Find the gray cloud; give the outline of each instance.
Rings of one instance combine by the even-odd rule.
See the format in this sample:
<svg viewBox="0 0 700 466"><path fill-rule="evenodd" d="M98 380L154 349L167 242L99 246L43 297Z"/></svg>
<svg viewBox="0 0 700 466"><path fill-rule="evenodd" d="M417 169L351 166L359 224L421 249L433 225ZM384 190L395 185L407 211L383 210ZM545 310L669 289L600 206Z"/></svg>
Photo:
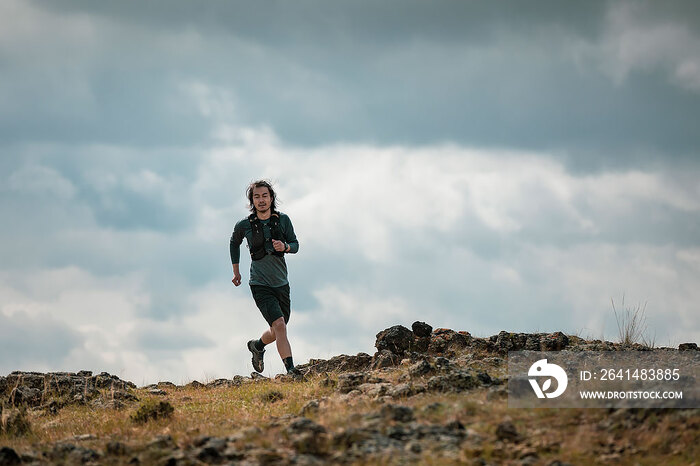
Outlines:
<svg viewBox="0 0 700 466"><path fill-rule="evenodd" d="M96 5L91 2L39 2L25 20L51 24L57 39L79 50L71 60L57 63L49 74L36 59L56 52L39 36L27 37L25 54L11 54L6 63L5 93L12 104L4 106L0 138L6 141L26 140L99 141L119 144L188 146L208 140L212 117L187 93L190 83L202 83L230 97L228 119L249 126L268 125L287 142L312 146L342 140L389 144L431 144L444 141L480 146L555 149L575 167L586 169L647 164L663 155L692 161L700 145L693 123L700 117L700 95L651 70L631 64L623 82L608 78L600 66L611 57L609 44L617 40L620 25L610 19L615 7L603 1L577 5L549 2L497 5L447 2L429 6L419 2L394 4L316 3L275 4L266 8L244 3L216 3L204 8L186 3L135 5ZM642 4L622 27L676 25L687 33L675 39L676 48L692 48L698 41L698 22L692 20L693 2L677 2L660 10L652 4ZM680 76L690 76L695 62L678 63ZM27 92L11 88L21 82ZM73 32L76 22L83 35Z"/></svg>
<svg viewBox="0 0 700 466"><path fill-rule="evenodd" d="M65 323L46 315L33 317L23 312L18 312L7 317L0 312L0 373L5 374L13 370L43 370L65 366L67 357L71 351L82 346L83 342L82 336Z"/></svg>
<svg viewBox="0 0 700 466"><path fill-rule="evenodd" d="M374 333L386 325L423 320L484 335L503 329L610 332L609 298L626 293L629 299L649 300L655 328L673 338L696 338L698 331L691 304L697 300L699 216L698 153L699 94L693 86L700 30L695 3L572 3L377 2L213 3L32 2L6 1L0 5L0 217L7 219L0 233L3 328L22 329L26 335L46 335L56 326L55 350L99 369L133 370L139 377L184 376L206 355L206 371L230 371L220 359L246 358L242 342L262 323L245 288L231 289L227 242L234 223L246 214L244 190L250 180L264 175L275 180L302 243L300 255L288 258L300 359L328 351L370 351ZM8 363L53 362L41 350L28 359L4 359ZM628 53L626 36L652 31ZM40 323L36 309L52 313L57 322ZM320 332L333 343L318 342Z"/></svg>

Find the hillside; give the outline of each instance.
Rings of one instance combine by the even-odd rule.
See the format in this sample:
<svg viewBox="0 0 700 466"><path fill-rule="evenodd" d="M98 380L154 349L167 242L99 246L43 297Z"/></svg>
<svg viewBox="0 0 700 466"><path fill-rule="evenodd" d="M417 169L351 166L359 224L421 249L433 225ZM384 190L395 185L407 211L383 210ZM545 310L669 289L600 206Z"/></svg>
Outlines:
<svg viewBox="0 0 700 466"><path fill-rule="evenodd" d="M700 409L508 409L507 405L507 351L523 349L550 351L623 350L620 344L603 341L590 341L561 333L523 334L503 332L489 338L476 338L465 332L433 328L417 321L411 329L396 325L377 334L375 354L340 355L328 360L312 360L300 366L305 378L297 381L282 375L272 379L257 375L177 385L165 382L140 388L111 374L14 372L0 379L3 424L0 430L0 464L286 464L538 464L547 465L580 464L693 464L700 455ZM681 350L697 351L697 345L685 344ZM623 349L650 350L639 345Z"/></svg>

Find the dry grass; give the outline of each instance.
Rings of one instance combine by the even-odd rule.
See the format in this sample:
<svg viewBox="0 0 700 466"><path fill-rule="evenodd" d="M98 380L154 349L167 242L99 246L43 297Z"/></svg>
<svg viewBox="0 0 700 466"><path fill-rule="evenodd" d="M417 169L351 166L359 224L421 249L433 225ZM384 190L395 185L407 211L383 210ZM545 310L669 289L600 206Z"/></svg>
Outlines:
<svg viewBox="0 0 700 466"><path fill-rule="evenodd" d="M352 427L362 427L369 417L381 410L382 402L362 396L346 399L321 383L324 378L318 377L302 383L276 381L249 383L238 387L169 389L166 397L151 397L143 390L135 390L141 400L166 400L176 407L172 417L139 424L129 419L141 403L131 403L125 410L99 409L87 406L69 406L52 415L41 411L29 411L32 433L18 439L0 435L0 445L7 445L19 451L36 451L36 445L49 446L58 442L78 443L84 447L103 450L108 442L119 441L131 446L143 445L159 435L169 434L179 446L188 446L200 435L219 436L241 435L242 441L262 447L276 446L283 442L284 415L296 416L310 399L324 399L318 411L307 416L326 427L331 434ZM394 402L414 408L416 422L424 424L443 424L457 419L467 428L467 437L456 457L446 457L428 447L420 454L419 464L462 464L480 456L490 463L518 464L513 451L535 449L538 453L538 464L547 464L556 459L574 464L604 464L613 461L617 464L690 464L700 453L698 438L700 414L691 412L682 422L674 416L649 417L643 423L630 427L601 428L610 415L605 409L509 409L505 398L489 400L485 388L464 393L426 393ZM515 445L497 441L496 426L509 419L523 436L523 441ZM391 458L377 458L362 464L393 464ZM385 378L397 379L399 371L380 374ZM82 441L75 438L90 435Z"/></svg>
<svg viewBox="0 0 700 466"><path fill-rule="evenodd" d="M646 301L643 305L640 303L635 306L625 307L625 298L623 294L622 301L622 310L618 312L613 299L611 297L611 302L618 329L619 342L626 346L630 346L636 343L640 343L645 346L653 348L655 344L654 338L647 338L647 332L648 328L646 320Z"/></svg>

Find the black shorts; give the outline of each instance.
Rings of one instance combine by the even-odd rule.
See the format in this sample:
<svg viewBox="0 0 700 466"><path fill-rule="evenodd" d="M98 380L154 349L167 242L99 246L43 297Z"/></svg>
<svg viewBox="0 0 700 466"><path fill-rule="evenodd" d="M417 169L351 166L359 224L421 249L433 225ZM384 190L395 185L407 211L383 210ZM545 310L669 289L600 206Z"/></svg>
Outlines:
<svg viewBox="0 0 700 466"><path fill-rule="evenodd" d="M285 324L288 323L290 316L290 290L289 283L280 287L271 287L260 285L250 285L251 291L256 304L263 316L270 326L276 320L281 317L284 317Z"/></svg>

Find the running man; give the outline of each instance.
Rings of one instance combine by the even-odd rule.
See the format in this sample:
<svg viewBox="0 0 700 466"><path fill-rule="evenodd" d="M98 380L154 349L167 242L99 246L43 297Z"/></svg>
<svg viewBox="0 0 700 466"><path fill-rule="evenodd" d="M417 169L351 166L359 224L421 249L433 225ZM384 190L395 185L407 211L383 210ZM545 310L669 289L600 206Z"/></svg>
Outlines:
<svg viewBox="0 0 700 466"><path fill-rule="evenodd" d="M249 284L256 304L269 326L259 339L248 341L247 346L252 355L252 363L255 370L261 373L265 367L263 359L266 345L275 342L288 374L297 377L302 373L294 366L290 344L287 337L287 326L290 316L290 291L284 254L297 253L299 244L288 216L276 210L276 195L270 183L264 180L259 180L248 185L247 194L251 214L236 224L230 240L230 254L234 276L232 281L235 286L241 285L241 275L239 270L240 246L245 237L252 258Z"/></svg>

